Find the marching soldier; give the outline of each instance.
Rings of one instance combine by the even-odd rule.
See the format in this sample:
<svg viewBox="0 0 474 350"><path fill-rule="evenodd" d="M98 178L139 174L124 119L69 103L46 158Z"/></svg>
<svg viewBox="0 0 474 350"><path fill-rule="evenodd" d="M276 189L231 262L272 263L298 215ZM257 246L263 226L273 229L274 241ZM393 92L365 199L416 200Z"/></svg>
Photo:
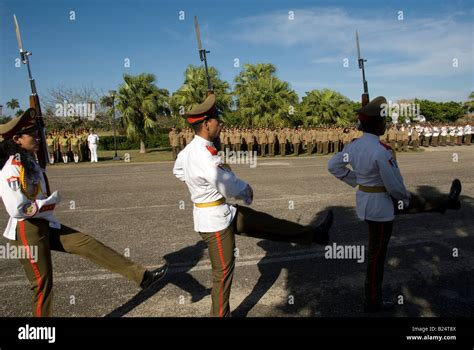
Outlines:
<svg viewBox="0 0 474 350"><path fill-rule="evenodd" d="M214 147L212 140L219 135L221 124L215 104L215 94L210 94L203 103L190 110L186 115L189 123L193 126L196 135L191 143L179 154L174 166L173 174L187 185L194 203L193 213L194 221L194 229L207 244L212 267L213 285L211 294L212 300L211 316L222 317L230 316L229 298L235 265L234 251L236 234L244 236L309 245L313 243L326 245L329 240L329 230L333 221L332 212L328 213L321 225L317 226L305 226L285 220L276 218L265 213L256 211L248 207L227 204L227 199L234 198L243 200L249 206L253 200L253 190L247 183L238 178L222 161Z"/></svg>
<svg viewBox="0 0 474 350"><path fill-rule="evenodd" d="M147 288L163 277L166 271L166 265L154 271L149 271L106 246L92 237L67 226L60 224L54 215L53 210L60 200L60 196L57 191L47 197L44 173L35 160L35 154L38 150L40 141L39 132L35 118L37 112L33 109L28 109L23 115L0 126L0 133L4 140L0 144L0 193L6 209L10 217L4 235L13 245L26 250L28 257L20 260L26 275L30 282L33 293L33 315L37 317L52 316L53 280L51 250L80 255L109 270L118 273L135 282L143 288ZM33 257L30 250L32 246L37 247L37 256Z"/></svg>
<svg viewBox="0 0 474 350"><path fill-rule="evenodd" d="M179 144L178 135L175 127L172 127L168 135L171 148L172 148L172 152L173 160L175 160L179 151Z"/></svg>
<svg viewBox="0 0 474 350"><path fill-rule="evenodd" d="M365 300L364 311L369 312L375 312L387 310L393 307L393 303L384 302L382 296L382 285L387 247L391 236L394 217L395 213L443 212L447 209L460 209L459 197L461 190L461 183L457 179L453 181L449 195L435 198L423 198L407 191L405 186L391 147L380 142L379 135L383 134L385 127L385 120L382 113L382 108L387 102L384 97L377 97L357 112L363 132L363 137L351 143L341 152L337 154L329 161L328 168L333 175L353 187L359 186L356 196L356 208L358 217L367 222L369 231L369 247L367 272L365 286ZM351 165L352 170L346 166Z"/></svg>

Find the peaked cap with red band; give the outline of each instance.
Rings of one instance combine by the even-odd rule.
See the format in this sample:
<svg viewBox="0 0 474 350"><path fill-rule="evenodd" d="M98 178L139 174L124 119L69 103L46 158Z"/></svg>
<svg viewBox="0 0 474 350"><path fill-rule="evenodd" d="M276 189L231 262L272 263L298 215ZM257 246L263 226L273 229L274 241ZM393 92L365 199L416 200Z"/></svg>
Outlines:
<svg viewBox="0 0 474 350"><path fill-rule="evenodd" d="M15 118L4 124L0 124L0 134L4 140L11 139L15 135L28 134L36 130L38 127L35 119L36 115L36 110L32 108L28 108L20 117Z"/></svg>
<svg viewBox="0 0 474 350"><path fill-rule="evenodd" d="M187 120L191 125L199 123L203 121L212 117L216 117L218 115L216 105L215 106L216 100L215 96L212 92L204 101L204 102L196 106L189 111L185 113L184 117L185 116Z"/></svg>
<svg viewBox="0 0 474 350"><path fill-rule="evenodd" d="M368 122L375 121L378 119L384 118L382 111L387 103L386 97L380 96L375 98L366 105L357 111L358 113L358 119L363 122Z"/></svg>

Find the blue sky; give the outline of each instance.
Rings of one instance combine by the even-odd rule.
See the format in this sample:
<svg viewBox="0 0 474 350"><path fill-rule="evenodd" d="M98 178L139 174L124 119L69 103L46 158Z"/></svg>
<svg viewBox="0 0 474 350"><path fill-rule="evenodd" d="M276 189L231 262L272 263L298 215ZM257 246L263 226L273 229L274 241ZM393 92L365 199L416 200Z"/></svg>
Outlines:
<svg viewBox="0 0 474 350"><path fill-rule="evenodd" d="M306 91L327 87L338 91L354 100L359 100L362 91L361 74L356 62L355 29L359 29L362 54L367 60L366 71L371 96L384 95L391 100L418 97L437 101L466 100L474 85L473 1L462 0L446 1L318 1L242 0L227 1L103 0L26 0L22 1L0 0L0 105L13 98L18 98L22 107L26 106L29 93L26 67L16 68L14 64L18 51L12 16L16 13L21 29L24 47L33 52L31 63L40 96L47 94L48 90L61 86L72 88L91 86L103 92L119 87L124 73L135 74L147 72L156 74L158 85L173 92L182 84L184 70L188 64L200 65L194 31L193 16L198 15L204 45L209 51L209 64L218 68L222 79L232 82L244 63L270 62L276 65L279 78L288 81L301 98ZM70 11L75 11L76 20L70 21ZM130 68L123 67L126 58L130 59ZM240 67L234 67L234 58L240 59ZM185 20L179 20L179 11L184 11ZM349 58L349 67L342 66L345 58ZM403 11L403 21L398 20L399 11ZM458 59L458 67L453 67L453 59ZM290 20L288 11L293 11L294 19Z"/></svg>

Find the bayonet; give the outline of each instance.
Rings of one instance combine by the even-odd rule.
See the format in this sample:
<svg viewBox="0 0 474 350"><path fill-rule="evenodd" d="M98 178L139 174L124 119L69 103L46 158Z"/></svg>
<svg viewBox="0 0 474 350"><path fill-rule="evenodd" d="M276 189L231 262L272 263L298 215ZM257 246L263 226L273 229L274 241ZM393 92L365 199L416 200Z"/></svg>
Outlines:
<svg viewBox="0 0 474 350"><path fill-rule="evenodd" d="M364 106L369 102L368 85L368 84L365 77L365 71L364 62L368 62L367 61L361 57L359 39L358 31L356 31L356 40L358 59L358 63L359 67L362 71L363 86L364 92L362 95L362 106Z"/></svg>
<svg viewBox="0 0 474 350"><path fill-rule="evenodd" d="M36 87L35 81L32 75L30 66L29 57L32 53L26 50L24 50L19 26L16 16L17 15L13 15L15 27L16 34L22 63L26 65L28 70L28 76L30 84L31 90L31 94L29 100L30 104L30 108L34 108L36 111L36 121L38 125L40 132L40 140L41 138L39 149L36 155L37 155L38 162L42 169L46 169L46 166L49 160L49 156L47 147L46 143L45 126L44 121L42 115L40 103L39 98ZM49 183L45 173L44 172L45 183L46 182L47 192L48 196L50 194Z"/></svg>
<svg viewBox="0 0 474 350"><path fill-rule="evenodd" d="M213 88L208 69L207 58L207 53L211 53L208 51L202 48L201 38L200 31L198 23L197 18L198 17L194 16L194 20L196 36L197 38L198 48L200 59L200 60L204 62L208 88L208 94L213 93Z"/></svg>

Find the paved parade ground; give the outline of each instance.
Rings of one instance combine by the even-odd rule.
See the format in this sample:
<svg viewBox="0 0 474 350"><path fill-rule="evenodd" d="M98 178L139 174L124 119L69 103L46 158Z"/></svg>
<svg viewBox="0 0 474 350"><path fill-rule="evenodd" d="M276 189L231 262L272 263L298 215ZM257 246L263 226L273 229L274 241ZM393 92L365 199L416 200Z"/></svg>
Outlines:
<svg viewBox="0 0 474 350"><path fill-rule="evenodd" d="M124 278L106 271L79 257L57 252L53 253L54 277L54 316L208 316L211 304L210 296L211 272L207 249L193 229L191 204L187 188L172 175L173 162L127 163L72 164L48 167L51 187L60 191L63 199L55 213L61 222L86 232L150 268L159 265L163 256L170 264L168 275L152 290L140 293L139 288ZM398 161L408 189L436 193L448 193L452 178L458 177L463 183L462 210L438 214L405 215L396 218L385 271L384 292L386 299L403 303L384 316L473 316L474 309L474 146L432 148L422 153L398 154ZM366 261L359 263L357 257L340 259L326 259L324 247L318 246L307 248L237 236L238 257L231 295L231 307L235 316L315 316L319 317L348 316L363 316L362 307ZM245 165L232 165L234 172L252 185L255 195L253 208L287 219L307 223L320 213L331 207L334 211L335 219L330 243L361 248L368 240L367 227L355 216L355 190L330 175L327 170L328 156L313 157L259 158L255 169ZM30 316L30 287L19 262L12 259L1 259L0 264L0 316ZM2 231L7 221L7 213L2 209L0 219ZM1 237L0 244L5 246L8 241Z"/></svg>

